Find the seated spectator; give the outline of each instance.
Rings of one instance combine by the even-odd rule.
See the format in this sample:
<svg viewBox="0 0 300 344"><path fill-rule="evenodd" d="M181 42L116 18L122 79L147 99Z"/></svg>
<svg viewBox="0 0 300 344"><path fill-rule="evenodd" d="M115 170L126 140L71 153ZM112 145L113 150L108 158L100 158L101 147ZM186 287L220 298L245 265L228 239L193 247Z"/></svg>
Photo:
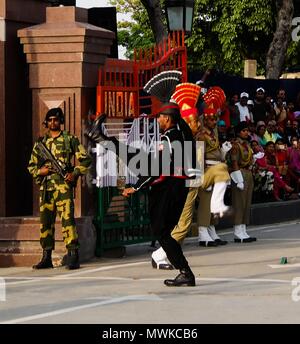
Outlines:
<svg viewBox="0 0 300 344"><path fill-rule="evenodd" d="M296 116L294 110L294 103L290 102L289 102L287 106L287 120L290 120L291 122L295 120L296 120Z"/></svg>
<svg viewBox="0 0 300 344"><path fill-rule="evenodd" d="M268 170L269 171L273 173L274 179L274 189L273 193L275 200L281 200L280 196L281 196L282 191L284 196L285 194L286 193L291 193L294 189L284 182L279 173L277 169L276 157L275 152L275 146L274 142L270 141L266 143L265 150L265 159L264 161L260 160L258 163L262 162L262 166L267 168Z"/></svg>
<svg viewBox="0 0 300 344"><path fill-rule="evenodd" d="M264 137L266 131L266 127L264 122L263 121L259 121L257 124L256 131L257 136L257 140L260 146L264 147L265 146L267 142L265 138Z"/></svg>
<svg viewBox="0 0 300 344"><path fill-rule="evenodd" d="M264 135L265 140L268 142L268 141L272 141L274 144L278 138L282 138L276 131L276 122L274 121L269 121L267 125L266 131Z"/></svg>
<svg viewBox="0 0 300 344"><path fill-rule="evenodd" d="M286 176L288 167L288 160L287 147L283 139L277 139L275 143L275 152L277 169L279 173L283 179L284 181Z"/></svg>
<svg viewBox="0 0 300 344"><path fill-rule="evenodd" d="M298 190L296 191L299 192L300 176L300 141L298 138L294 137L292 139L292 146L288 148L287 154L288 162L287 181Z"/></svg>
<svg viewBox="0 0 300 344"><path fill-rule="evenodd" d="M290 120L287 120L285 126L282 137L283 139L286 143L289 148L292 144L290 143L292 142L291 140L292 136L293 138L292 125Z"/></svg>
<svg viewBox="0 0 300 344"><path fill-rule="evenodd" d="M224 120L219 120L217 124L218 134L218 136L220 144L221 144L228 140L227 137L227 131L226 124Z"/></svg>
<svg viewBox="0 0 300 344"><path fill-rule="evenodd" d="M265 153L264 152L264 148L261 146L259 144L257 140L253 139L253 141L252 139L250 143L253 153L255 154L259 152ZM255 156L254 161L256 158Z"/></svg>
<svg viewBox="0 0 300 344"><path fill-rule="evenodd" d="M292 134L295 136L300 137L300 134L298 122L299 121L296 120L292 121Z"/></svg>
<svg viewBox="0 0 300 344"><path fill-rule="evenodd" d="M253 196L253 202L265 202L273 200L274 186L274 178L273 173L266 168L266 164L263 159L265 159L265 155L262 148L256 140L251 140L251 147L253 151L254 155L253 154L254 162L252 171L254 183Z"/></svg>
<svg viewBox="0 0 300 344"><path fill-rule="evenodd" d="M248 124L249 136L250 141L255 140L258 142L259 139L256 132L256 127L254 123L251 122Z"/></svg>
<svg viewBox="0 0 300 344"><path fill-rule="evenodd" d="M278 126L284 129L287 117L287 113L282 100L280 97L277 101L278 102L274 104L275 118L276 121Z"/></svg>

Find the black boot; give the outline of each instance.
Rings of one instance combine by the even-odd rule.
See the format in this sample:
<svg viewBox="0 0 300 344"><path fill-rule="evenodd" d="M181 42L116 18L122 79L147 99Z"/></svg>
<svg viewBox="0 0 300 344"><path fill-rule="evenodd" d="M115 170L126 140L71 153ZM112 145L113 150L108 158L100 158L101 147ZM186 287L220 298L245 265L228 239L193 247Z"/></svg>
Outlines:
<svg viewBox="0 0 300 344"><path fill-rule="evenodd" d="M195 277L193 273L190 268L185 268L180 270L180 274L175 277L177 278L173 279L166 279L163 283L167 286L195 286Z"/></svg>
<svg viewBox="0 0 300 344"><path fill-rule="evenodd" d="M78 249L69 249L68 252L67 259L67 263L66 268L71 270L78 269L80 268L79 259Z"/></svg>
<svg viewBox="0 0 300 344"><path fill-rule="evenodd" d="M100 143L104 141L108 141L109 139L103 132L102 128L102 124L105 120L106 118L106 114L102 114L94 121L90 128L85 131L85 135L92 141L95 143Z"/></svg>
<svg viewBox="0 0 300 344"><path fill-rule="evenodd" d="M40 262L38 264L34 265L33 264L33 269L42 269L53 268L52 260L51 255L52 257L52 251L51 249L49 250L43 250L43 255Z"/></svg>

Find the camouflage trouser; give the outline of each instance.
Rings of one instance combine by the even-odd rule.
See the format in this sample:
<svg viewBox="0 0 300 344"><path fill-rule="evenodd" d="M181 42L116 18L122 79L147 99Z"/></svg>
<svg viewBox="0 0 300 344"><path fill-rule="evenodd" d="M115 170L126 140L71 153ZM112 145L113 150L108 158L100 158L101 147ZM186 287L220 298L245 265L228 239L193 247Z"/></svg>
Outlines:
<svg viewBox="0 0 300 344"><path fill-rule="evenodd" d="M57 188L57 190L52 191L48 191L43 196L43 191L41 191L40 198L40 241L42 248L47 250L55 248L55 226L56 213L60 216L62 223L62 227L63 239L67 249L74 249L79 247L78 240L78 235L76 229L74 215L74 211L73 192L72 188Z"/></svg>

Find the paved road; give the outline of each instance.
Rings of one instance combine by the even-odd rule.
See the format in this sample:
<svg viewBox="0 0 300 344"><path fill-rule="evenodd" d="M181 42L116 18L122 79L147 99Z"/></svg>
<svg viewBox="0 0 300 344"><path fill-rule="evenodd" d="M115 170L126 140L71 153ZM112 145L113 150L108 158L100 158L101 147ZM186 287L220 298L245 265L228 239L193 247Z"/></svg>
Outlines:
<svg viewBox="0 0 300 344"><path fill-rule="evenodd" d="M231 241L227 246L212 248L201 248L197 246L196 238L187 238L183 248L197 278L197 287L170 288L163 286L163 280L175 276L177 271L161 271L153 269L150 264L150 248L146 245L137 245L128 247L126 257L120 259L102 258L82 265L82 269L71 272L62 267L44 271L34 271L28 268L4 268L0 270L0 277L5 278L6 292L6 301L0 301L0 323L25 324L83 323L106 324L159 324L254 323L300 323L300 224L295 222L261 227L252 227L249 232L258 237L257 243L241 244L233 243L232 232L225 230L220 232L222 237ZM288 264L281 265L279 259L284 256L288 258Z"/></svg>

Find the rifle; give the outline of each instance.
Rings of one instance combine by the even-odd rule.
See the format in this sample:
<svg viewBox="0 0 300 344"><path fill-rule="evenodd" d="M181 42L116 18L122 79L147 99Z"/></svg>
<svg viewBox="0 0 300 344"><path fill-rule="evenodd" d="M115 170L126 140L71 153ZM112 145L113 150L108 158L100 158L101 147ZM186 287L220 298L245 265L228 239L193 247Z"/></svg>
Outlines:
<svg viewBox="0 0 300 344"><path fill-rule="evenodd" d="M63 162L56 159L51 152L45 145L42 141L38 141L36 147L42 160L40 166L44 165L48 160L51 164L51 166L55 172L59 174L63 179L65 179L67 174L70 172L68 166Z"/></svg>

